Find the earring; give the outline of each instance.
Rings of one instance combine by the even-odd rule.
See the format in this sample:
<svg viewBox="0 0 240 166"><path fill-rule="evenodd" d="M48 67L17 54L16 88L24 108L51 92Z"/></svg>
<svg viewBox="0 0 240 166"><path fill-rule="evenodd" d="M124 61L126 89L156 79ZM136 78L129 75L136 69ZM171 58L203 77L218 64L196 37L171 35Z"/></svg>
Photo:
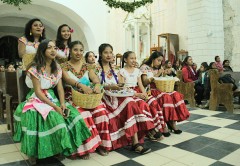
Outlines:
<svg viewBox="0 0 240 166"><path fill-rule="evenodd" d="M30 33L30 37L32 35L31 31Z"/></svg>

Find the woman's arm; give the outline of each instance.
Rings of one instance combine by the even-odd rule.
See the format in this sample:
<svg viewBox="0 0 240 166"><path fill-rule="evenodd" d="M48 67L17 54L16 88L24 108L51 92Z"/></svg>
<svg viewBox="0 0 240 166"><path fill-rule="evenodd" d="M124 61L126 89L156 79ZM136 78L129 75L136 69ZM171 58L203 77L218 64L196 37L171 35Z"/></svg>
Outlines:
<svg viewBox="0 0 240 166"><path fill-rule="evenodd" d="M147 78L147 75L146 74L142 74L141 78L142 80L142 85L145 87L153 81L153 78Z"/></svg>
<svg viewBox="0 0 240 166"><path fill-rule="evenodd" d="M183 68L182 71L183 81L186 82L192 82L194 81L190 78L189 77L188 71L187 68Z"/></svg>
<svg viewBox="0 0 240 166"><path fill-rule="evenodd" d="M22 58L22 57L26 52L26 46L23 42L19 41L18 42L18 49L19 57Z"/></svg>
<svg viewBox="0 0 240 166"><path fill-rule="evenodd" d="M89 72L89 79L95 84L100 84L100 80L98 76L96 74L94 70L95 69L90 69Z"/></svg>
<svg viewBox="0 0 240 166"><path fill-rule="evenodd" d="M39 79L38 80L35 76L31 75L31 77L33 85L34 91L37 97L42 101L52 107L58 112L62 115L63 115L62 110L62 109L50 101L45 95L42 91L41 86Z"/></svg>
<svg viewBox="0 0 240 166"><path fill-rule="evenodd" d="M58 93L61 106L64 105L65 105L65 100L64 91L62 83L62 79L59 79L57 86L57 89Z"/></svg>
<svg viewBox="0 0 240 166"><path fill-rule="evenodd" d="M142 93L146 93L145 89L143 85L141 77L138 77L138 85Z"/></svg>
<svg viewBox="0 0 240 166"><path fill-rule="evenodd" d="M70 77L66 71L64 70L62 70L62 73L64 82L65 82L69 85L73 86L74 88L74 86L78 88L78 89L82 89L84 92L84 93L88 94L92 93L92 89L83 84L82 84L77 81L76 81Z"/></svg>
<svg viewBox="0 0 240 166"><path fill-rule="evenodd" d="M124 78L120 73L120 71L118 74L118 78L119 84L124 84L125 83Z"/></svg>

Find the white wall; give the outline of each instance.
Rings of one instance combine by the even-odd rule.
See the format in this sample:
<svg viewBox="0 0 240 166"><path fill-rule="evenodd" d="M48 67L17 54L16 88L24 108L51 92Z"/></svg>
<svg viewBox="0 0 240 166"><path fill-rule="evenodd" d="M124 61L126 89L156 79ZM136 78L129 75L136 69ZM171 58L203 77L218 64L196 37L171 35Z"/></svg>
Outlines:
<svg viewBox="0 0 240 166"><path fill-rule="evenodd" d="M189 55L193 57L194 62L195 62L199 65L200 63L205 61L209 63L210 62L214 61L214 56L219 55L221 59L223 59L224 53L224 40L223 23L223 19L222 0L193 0L188 2L188 45Z"/></svg>

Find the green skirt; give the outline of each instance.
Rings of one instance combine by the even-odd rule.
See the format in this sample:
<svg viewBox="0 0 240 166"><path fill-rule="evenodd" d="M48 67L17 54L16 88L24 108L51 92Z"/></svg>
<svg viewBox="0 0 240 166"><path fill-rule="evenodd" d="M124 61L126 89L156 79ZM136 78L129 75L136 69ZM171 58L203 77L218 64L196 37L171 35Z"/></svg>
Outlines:
<svg viewBox="0 0 240 166"><path fill-rule="evenodd" d="M82 117L79 113L74 107L67 103L66 104L66 108L70 109L70 113L69 117L65 119L62 115L55 111L50 111L45 121L41 114L34 109L30 109L23 113L22 111L25 105L34 92L32 89L27 96L27 100L23 103L19 104L14 114L15 124L15 128L14 141L21 141L21 151L30 157L40 158L38 159L49 157L60 153L68 156L77 151L77 149L83 142L85 140L91 136L91 134ZM48 92L54 100L53 101L56 105L61 106L53 91L51 88Z"/></svg>

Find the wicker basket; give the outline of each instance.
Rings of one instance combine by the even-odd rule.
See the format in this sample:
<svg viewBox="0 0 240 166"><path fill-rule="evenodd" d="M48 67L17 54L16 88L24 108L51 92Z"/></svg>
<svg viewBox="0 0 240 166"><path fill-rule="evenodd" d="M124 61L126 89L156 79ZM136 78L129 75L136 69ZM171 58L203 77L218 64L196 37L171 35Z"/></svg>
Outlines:
<svg viewBox="0 0 240 166"><path fill-rule="evenodd" d="M72 88L72 100L74 104L82 108L88 109L92 109L97 107L100 103L102 99L104 93L96 94L84 94L77 91Z"/></svg>
<svg viewBox="0 0 240 166"><path fill-rule="evenodd" d="M32 64L33 59L34 61L35 54L24 54L22 60L23 64L23 68L26 69L31 62Z"/></svg>
<svg viewBox="0 0 240 166"><path fill-rule="evenodd" d="M174 90L174 88L175 80L154 80L154 82L156 86L156 88L162 92L173 92Z"/></svg>

